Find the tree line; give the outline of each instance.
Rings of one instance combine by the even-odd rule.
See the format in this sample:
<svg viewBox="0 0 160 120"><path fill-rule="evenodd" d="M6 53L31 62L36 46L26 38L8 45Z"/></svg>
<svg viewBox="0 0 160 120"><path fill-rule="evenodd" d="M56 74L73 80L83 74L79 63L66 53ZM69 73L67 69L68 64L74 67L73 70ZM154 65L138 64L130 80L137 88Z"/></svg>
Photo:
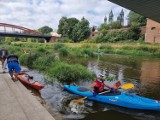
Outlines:
<svg viewBox="0 0 160 120"><path fill-rule="evenodd" d="M140 35L140 27L146 25L146 17L140 15L132 11L130 11L128 15L128 24L127 26L123 26L117 21L107 24L106 23L102 23L98 28L98 32L100 33L97 37L92 40L94 42L114 42L122 40L126 40L130 39L137 40L141 38L143 38L144 37ZM57 33L62 35L62 36L59 40L59 41L66 42L80 42L85 40L89 38L90 33L95 31L95 27L90 27L90 24L88 20L83 17L80 21L76 18L72 18L62 17L59 21L59 23ZM18 41L40 42L44 42L44 40L43 39L31 38L5 37L0 37L0 41L10 42L14 41ZM54 30L50 27L48 26L44 26L36 30L37 31L41 33L46 35L50 35L50 33ZM124 28L129 28L126 30L122 29Z"/></svg>

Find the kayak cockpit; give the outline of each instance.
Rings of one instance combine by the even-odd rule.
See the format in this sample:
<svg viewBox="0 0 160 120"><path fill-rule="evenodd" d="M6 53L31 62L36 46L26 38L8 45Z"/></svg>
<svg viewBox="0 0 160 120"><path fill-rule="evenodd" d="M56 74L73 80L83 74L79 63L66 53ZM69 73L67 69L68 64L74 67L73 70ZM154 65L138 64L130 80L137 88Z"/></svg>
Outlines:
<svg viewBox="0 0 160 120"><path fill-rule="evenodd" d="M100 95L107 96L111 96L120 95L122 93L119 91L111 92L110 90L106 89L103 94ZM79 87L78 86L77 91L84 92L88 92L90 90L84 87ZM106 91L108 92L105 92Z"/></svg>

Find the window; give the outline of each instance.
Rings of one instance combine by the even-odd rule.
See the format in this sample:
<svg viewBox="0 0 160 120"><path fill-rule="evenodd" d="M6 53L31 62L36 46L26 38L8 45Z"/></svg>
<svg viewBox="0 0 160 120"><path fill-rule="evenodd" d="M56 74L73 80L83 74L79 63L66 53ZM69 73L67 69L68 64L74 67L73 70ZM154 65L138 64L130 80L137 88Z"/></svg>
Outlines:
<svg viewBox="0 0 160 120"><path fill-rule="evenodd" d="M153 30L157 27L151 27L151 30Z"/></svg>

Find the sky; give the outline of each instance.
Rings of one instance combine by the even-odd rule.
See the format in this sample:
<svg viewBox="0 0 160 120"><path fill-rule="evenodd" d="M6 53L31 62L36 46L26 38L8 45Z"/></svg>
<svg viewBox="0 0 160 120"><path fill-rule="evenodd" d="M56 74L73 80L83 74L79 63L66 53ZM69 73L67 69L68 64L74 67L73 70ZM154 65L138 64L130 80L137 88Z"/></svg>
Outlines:
<svg viewBox="0 0 160 120"><path fill-rule="evenodd" d="M55 31L56 31L58 27L59 21L64 16L68 18L74 17L80 20L81 20L82 17L86 18L90 23L90 27L95 26L99 27L104 21L104 17L106 16L108 20L108 16L111 10L113 11L114 16L114 20L116 20L119 14L122 9L124 10L125 18L125 24L127 24L127 16L129 12L129 10L110 2L106 0L0 0L0 23L14 24L15 25L21 26L32 29L38 29L41 27L46 26L46 25L50 27Z"/></svg>

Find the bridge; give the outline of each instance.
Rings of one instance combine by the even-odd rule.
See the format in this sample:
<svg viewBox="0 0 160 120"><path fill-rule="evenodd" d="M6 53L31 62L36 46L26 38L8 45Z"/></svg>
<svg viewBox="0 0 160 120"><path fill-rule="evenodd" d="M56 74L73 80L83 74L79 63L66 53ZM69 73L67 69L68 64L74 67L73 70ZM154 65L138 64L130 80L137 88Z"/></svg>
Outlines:
<svg viewBox="0 0 160 120"><path fill-rule="evenodd" d="M44 38L48 43L51 39L55 39L55 36L45 35L42 34L34 30L29 29L24 27L10 24L2 23L0 23L0 36L2 36L7 37L5 36L12 37L20 37L35 38Z"/></svg>
<svg viewBox="0 0 160 120"><path fill-rule="evenodd" d="M160 9L159 4L160 6L160 0L107 0L109 1L117 4L124 7L129 9L146 17L158 22L160 22Z"/></svg>

